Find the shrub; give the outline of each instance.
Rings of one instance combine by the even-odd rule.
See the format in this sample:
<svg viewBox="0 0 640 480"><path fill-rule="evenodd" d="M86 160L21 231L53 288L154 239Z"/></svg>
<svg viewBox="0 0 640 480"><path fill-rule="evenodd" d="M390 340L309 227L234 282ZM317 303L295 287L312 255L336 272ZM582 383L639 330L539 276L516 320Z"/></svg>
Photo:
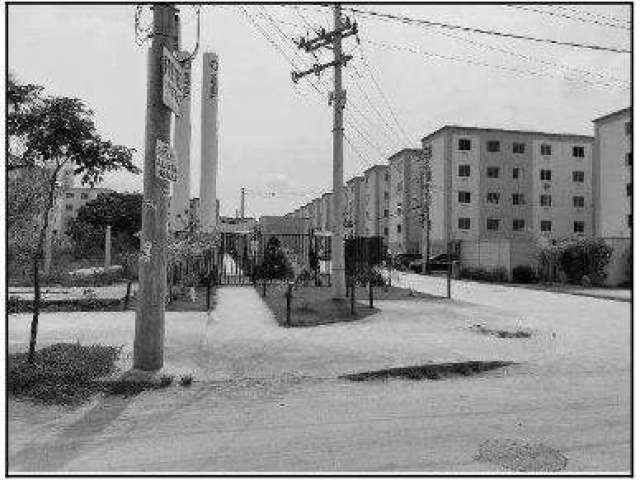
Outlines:
<svg viewBox="0 0 640 480"><path fill-rule="evenodd" d="M531 266L527 265L517 265L512 271L512 278L513 282L518 283L532 283L536 282L536 275L534 270Z"/></svg>
<svg viewBox="0 0 640 480"><path fill-rule="evenodd" d="M463 278L479 281L492 282L506 282L508 278L507 270L503 267L497 267L490 270L480 267L465 267L460 270L460 277Z"/></svg>
<svg viewBox="0 0 640 480"><path fill-rule="evenodd" d="M612 252L612 248L605 243L602 239L595 240L589 239L581 239L564 245L563 244L560 256L560 264L563 271L566 275L567 281L571 283L578 284L583 283L583 277L588 276L591 284L598 285L602 283L606 277L606 267L610 259Z"/></svg>
<svg viewBox="0 0 640 480"><path fill-rule="evenodd" d="M281 248L279 240L275 237L271 237L268 241L266 246L262 263L258 267L256 271L257 277L260 279L289 279L293 278L294 273L290 262L284 250Z"/></svg>

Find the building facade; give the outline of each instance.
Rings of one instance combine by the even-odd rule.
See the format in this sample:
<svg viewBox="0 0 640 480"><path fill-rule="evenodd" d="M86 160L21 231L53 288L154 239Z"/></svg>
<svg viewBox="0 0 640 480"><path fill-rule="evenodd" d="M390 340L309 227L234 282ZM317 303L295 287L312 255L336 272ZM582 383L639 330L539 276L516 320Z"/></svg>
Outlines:
<svg viewBox="0 0 640 480"><path fill-rule="evenodd" d="M363 209L364 189L363 187L365 179L362 175L351 179L346 182L345 222L345 234L355 236L362 236L364 231L364 220Z"/></svg>
<svg viewBox="0 0 640 480"><path fill-rule="evenodd" d="M71 221L77 217L78 212L82 206L95 199L101 194L113 193L114 190L106 188L97 188L67 187L63 192L56 202L55 214L53 216L53 233L63 233L66 229Z"/></svg>
<svg viewBox="0 0 640 480"><path fill-rule="evenodd" d="M421 254L422 224L422 209L424 160L421 149L404 149L389 158L388 172L389 176L389 210L383 211L383 215L388 217L388 248L391 255L410 253Z"/></svg>
<svg viewBox="0 0 640 480"><path fill-rule="evenodd" d="M468 127L445 126L421 140L431 172L429 217L431 226L430 241L432 254L446 251L447 240L488 241L504 240L534 242L539 240L592 235L591 192L591 178L593 137L588 136Z"/></svg>
<svg viewBox="0 0 640 480"><path fill-rule="evenodd" d="M363 197L364 223L364 236L381 236L387 240L389 233L388 223L389 205L389 174L387 165L375 165L364 171L364 193Z"/></svg>
<svg viewBox="0 0 640 480"><path fill-rule="evenodd" d="M332 201L333 193L324 193L319 200L321 200L320 204L321 208L320 219L320 224L319 229L326 232L332 231L333 220L332 215L333 199Z"/></svg>
<svg viewBox="0 0 640 480"><path fill-rule="evenodd" d="M626 279L625 271L630 269L628 252L631 243L633 187L632 164L632 108L626 108L598 118L594 120L595 143L594 148L594 162L592 178L593 188L593 219L595 236L603 239L612 246L614 251L610 260L607 274L607 284L614 285L624 283Z"/></svg>

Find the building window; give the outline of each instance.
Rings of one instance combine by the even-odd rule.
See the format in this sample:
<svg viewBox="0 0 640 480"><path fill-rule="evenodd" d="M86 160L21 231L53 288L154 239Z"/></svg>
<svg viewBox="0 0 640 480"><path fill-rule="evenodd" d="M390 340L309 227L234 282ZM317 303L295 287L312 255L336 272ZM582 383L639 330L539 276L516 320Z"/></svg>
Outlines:
<svg viewBox="0 0 640 480"><path fill-rule="evenodd" d="M396 215L399 216L403 215L402 214L402 205L400 204L398 204L396 211Z"/></svg>
<svg viewBox="0 0 640 480"><path fill-rule="evenodd" d="M65 197L68 199L72 199L74 198L74 194L70 192L69 192L65 194Z"/></svg>
<svg viewBox="0 0 640 480"><path fill-rule="evenodd" d="M427 145L425 148L425 157L428 159L432 158L432 147L431 145Z"/></svg>
<svg viewBox="0 0 640 480"><path fill-rule="evenodd" d="M470 177L470 165L459 165L458 172L458 176L461 177Z"/></svg>
<svg viewBox="0 0 640 480"><path fill-rule="evenodd" d="M631 135L632 133L632 122L630 121L625 123L625 132L627 135Z"/></svg>
<svg viewBox="0 0 640 480"><path fill-rule="evenodd" d="M384 199L387 200L389 199L389 194L386 190L384 193Z"/></svg>
<svg viewBox="0 0 640 480"><path fill-rule="evenodd" d="M628 152L630 153L626 153L626 162L628 166L632 166L632 153Z"/></svg>
<svg viewBox="0 0 640 480"><path fill-rule="evenodd" d="M540 224L540 230L543 232L550 232L552 229L552 222L549 220L542 220Z"/></svg>
<svg viewBox="0 0 640 480"><path fill-rule="evenodd" d="M470 151L471 149L471 140L469 139L460 138L458 141L458 150L465 151Z"/></svg>
<svg viewBox="0 0 640 480"><path fill-rule="evenodd" d="M540 170L540 180L543 181L551 181L551 170Z"/></svg>
<svg viewBox="0 0 640 480"><path fill-rule="evenodd" d="M525 204L524 194L518 193L514 194L512 194L512 204L515 205L521 205Z"/></svg>
<svg viewBox="0 0 640 480"><path fill-rule="evenodd" d="M388 182L390 179L390 177L388 173L385 173L384 180Z"/></svg>
<svg viewBox="0 0 640 480"><path fill-rule="evenodd" d="M69 204L66 204L65 206L65 210L68 211L73 211L73 205Z"/></svg>
<svg viewBox="0 0 640 480"><path fill-rule="evenodd" d="M513 146L513 153L520 154L524 154L525 152L525 144L523 143L515 143L514 141Z"/></svg>
<svg viewBox="0 0 640 480"><path fill-rule="evenodd" d="M574 146L573 149L573 157L582 158L584 157L584 147L578 146Z"/></svg>
<svg viewBox="0 0 640 480"><path fill-rule="evenodd" d="M584 222L582 221L574 221L574 225L573 227L574 233L584 233Z"/></svg>
<svg viewBox="0 0 640 480"><path fill-rule="evenodd" d="M552 154L552 149L550 144L541 144L541 148L540 149L541 155L546 156L548 156Z"/></svg>
<svg viewBox="0 0 640 480"><path fill-rule="evenodd" d="M499 152L500 150L500 142L498 141L488 141L487 144L487 151L490 152Z"/></svg>
<svg viewBox="0 0 640 480"><path fill-rule="evenodd" d="M627 192L627 196L632 196L633 190L632 183L627 183L626 188Z"/></svg>
<svg viewBox="0 0 640 480"><path fill-rule="evenodd" d="M386 219L389 215L389 210L387 209L385 209L383 215Z"/></svg>
<svg viewBox="0 0 640 480"><path fill-rule="evenodd" d="M458 199L459 203L470 203L471 201L471 193L469 192L463 191L459 191L458 194Z"/></svg>
<svg viewBox="0 0 640 480"><path fill-rule="evenodd" d="M540 204L541 206L550 207L552 204L552 199L551 195L540 195Z"/></svg>
<svg viewBox="0 0 640 480"><path fill-rule="evenodd" d="M490 178L499 178L499 167L487 167L487 177Z"/></svg>
<svg viewBox="0 0 640 480"><path fill-rule="evenodd" d="M87 200L89 197L88 193L81 193L81 200Z"/></svg>
<svg viewBox="0 0 640 480"><path fill-rule="evenodd" d="M524 231L525 225L525 220L523 219L513 219L512 226L513 231Z"/></svg>
<svg viewBox="0 0 640 480"><path fill-rule="evenodd" d="M488 192L487 195L487 203L492 204L499 204L500 194L496 192Z"/></svg>
<svg viewBox="0 0 640 480"><path fill-rule="evenodd" d="M584 183L584 172L582 171L573 171L573 182L580 183Z"/></svg>
<svg viewBox="0 0 640 480"><path fill-rule="evenodd" d="M463 230L469 230L470 228L470 218L466 217L467 218L458 218L458 229Z"/></svg>
<svg viewBox="0 0 640 480"><path fill-rule="evenodd" d="M384 227L384 235L387 236L388 236L388 227Z"/></svg>
<svg viewBox="0 0 640 480"><path fill-rule="evenodd" d="M397 233L401 233L402 229L401 225L399 223L397 226Z"/></svg>
<svg viewBox="0 0 640 480"><path fill-rule="evenodd" d="M584 206L584 197L582 196L574 196L573 199L573 206L576 208L583 208Z"/></svg>
<svg viewBox="0 0 640 480"><path fill-rule="evenodd" d="M500 221L499 219L494 219L488 218L487 221L487 230L497 230L499 229Z"/></svg>
<svg viewBox="0 0 640 480"><path fill-rule="evenodd" d="M513 179L517 179L521 178L521 173L522 169L517 167L512 169L512 175Z"/></svg>
<svg viewBox="0 0 640 480"><path fill-rule="evenodd" d="M398 182L396 186L396 190L397 192L401 192L403 189L403 184L402 182Z"/></svg>

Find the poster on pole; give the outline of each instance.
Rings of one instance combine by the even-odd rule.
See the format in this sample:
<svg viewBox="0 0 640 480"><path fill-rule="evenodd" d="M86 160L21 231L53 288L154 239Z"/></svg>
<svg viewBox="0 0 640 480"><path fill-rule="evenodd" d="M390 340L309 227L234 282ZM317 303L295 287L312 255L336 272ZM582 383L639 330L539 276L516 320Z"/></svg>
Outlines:
<svg viewBox="0 0 640 480"><path fill-rule="evenodd" d="M176 116L181 116L180 105L184 96L183 90L185 82L185 73L177 60L167 48L163 46L162 67L163 102L167 107L171 109Z"/></svg>
<svg viewBox="0 0 640 480"><path fill-rule="evenodd" d="M168 143L158 139L156 145L155 173L157 177L172 182L177 181L177 162L175 153Z"/></svg>

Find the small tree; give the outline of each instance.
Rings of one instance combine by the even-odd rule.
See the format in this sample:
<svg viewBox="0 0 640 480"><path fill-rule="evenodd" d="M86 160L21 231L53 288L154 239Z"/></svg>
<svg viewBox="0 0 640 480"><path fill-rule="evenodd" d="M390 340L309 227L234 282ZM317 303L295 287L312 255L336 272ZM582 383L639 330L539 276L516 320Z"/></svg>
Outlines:
<svg viewBox="0 0 640 480"><path fill-rule="evenodd" d="M79 175L83 184L93 185L101 180L105 172L117 170L123 168L134 173L140 173L132 160L133 149L115 144L100 137L96 130L93 118L93 113L80 99L65 97L41 96L42 88L34 86L22 86L13 81L9 85L8 95L12 106L8 114L7 129L10 136L21 139L23 152L7 169L36 169L45 176L42 220L36 229L36 242L32 257L34 294L33 313L29 349L29 362L34 361L40 304L39 263L43 258L45 237L56 197L60 190L60 175L67 166L72 167L74 175ZM21 95L25 90L27 94Z"/></svg>
<svg viewBox="0 0 640 480"><path fill-rule="evenodd" d="M264 279L289 279L293 277L293 269L290 262L280 244L279 240L275 237L271 237L268 241L264 253L263 260L258 269L258 277Z"/></svg>

